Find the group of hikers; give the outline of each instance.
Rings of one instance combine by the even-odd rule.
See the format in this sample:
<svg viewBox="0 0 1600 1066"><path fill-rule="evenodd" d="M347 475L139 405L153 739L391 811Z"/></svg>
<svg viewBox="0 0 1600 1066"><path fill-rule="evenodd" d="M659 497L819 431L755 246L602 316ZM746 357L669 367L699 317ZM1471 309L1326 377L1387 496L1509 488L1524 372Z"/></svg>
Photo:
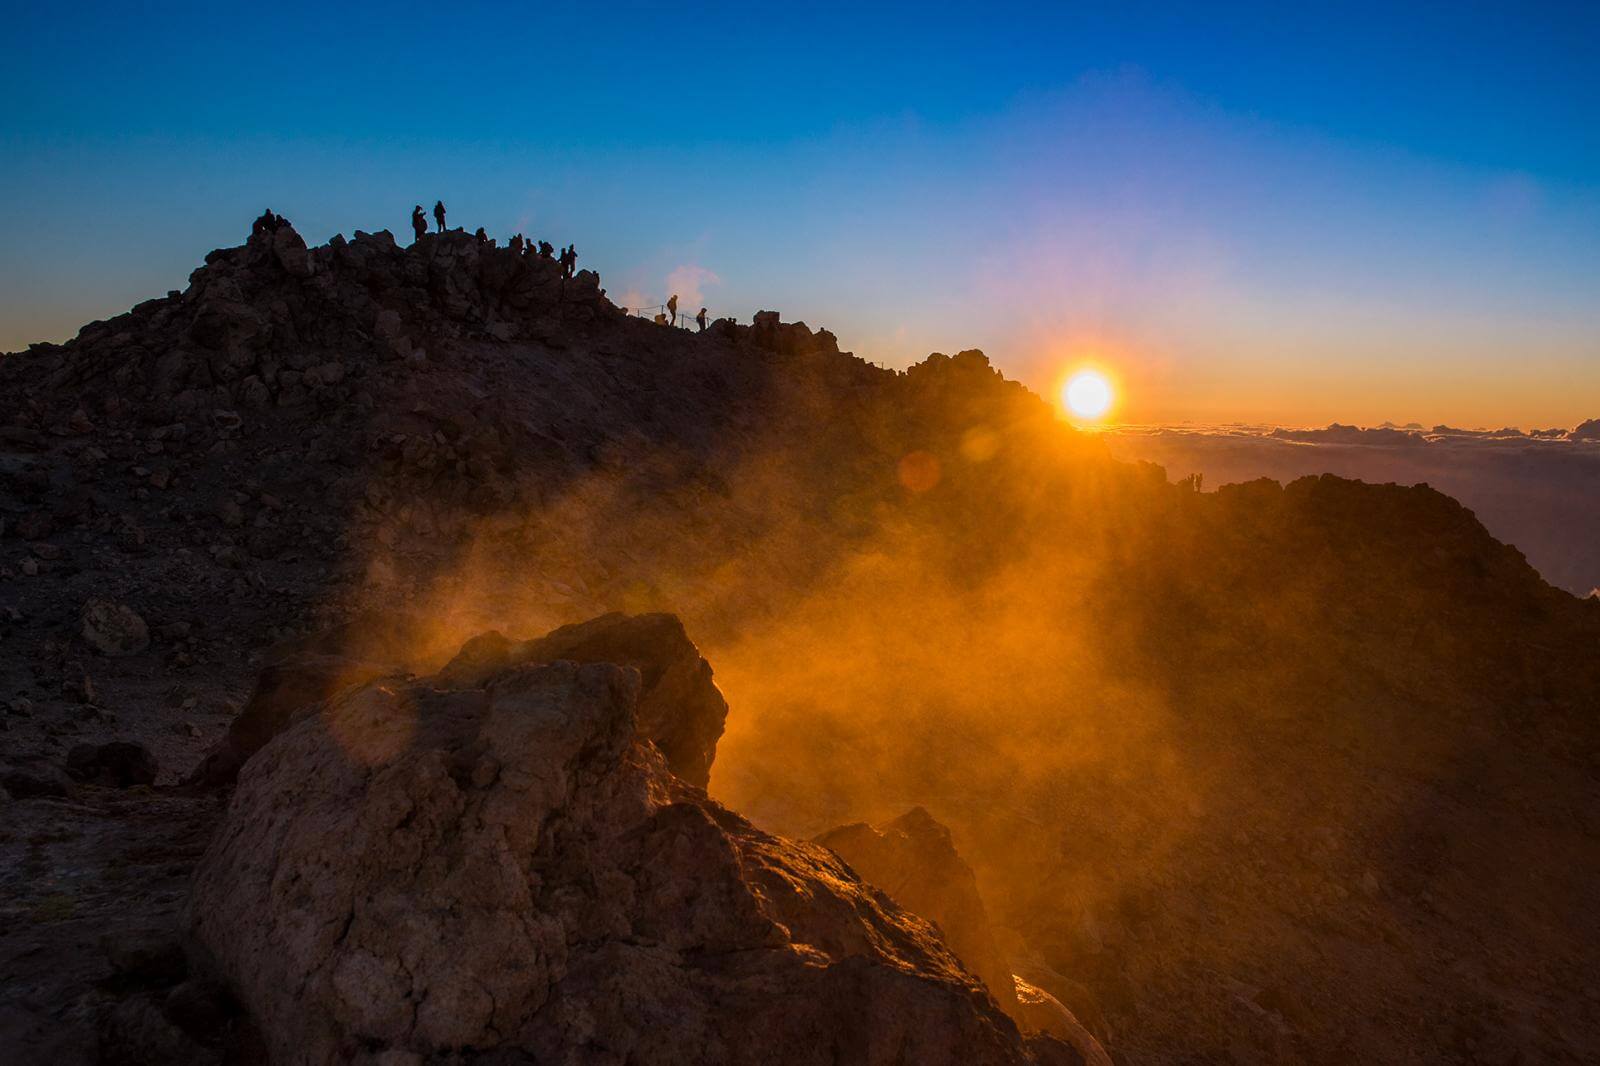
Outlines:
<svg viewBox="0 0 1600 1066"><path fill-rule="evenodd" d="M535 241L518 233L510 239L509 248L518 255L537 256L546 259L558 259L564 278L572 279L576 270L576 245L569 245L560 250L558 258L555 247L546 241ZM274 232L287 221L269 209L253 222L252 236ZM666 302L663 312L653 315L656 324L677 326L679 321L678 294L672 294ZM414 208L411 221L418 241L427 234L427 223L423 208L419 203ZM441 200L436 202L432 212L439 232L445 232L446 208ZM708 310L704 305L694 317L699 333L707 330ZM480 226L473 235L479 243L488 243L489 239L484 229Z"/></svg>
<svg viewBox="0 0 1600 1066"><path fill-rule="evenodd" d="M575 244L561 249L558 256L555 248L547 241L535 241L518 233L512 237L509 246L517 255L538 256L545 259L557 259L562 270L563 277L569 279L576 274L576 255ZM414 208L411 220L416 239L420 240L428 233L426 216L422 207L419 203ZM446 231L446 209L441 200L436 202L432 213L439 233ZM488 243L489 239L484 228L479 226L474 235L480 243Z"/></svg>
<svg viewBox="0 0 1600 1066"><path fill-rule="evenodd" d="M672 294L665 304L665 312L656 314L655 319L657 324L677 326L678 322L678 294ZM707 325L708 311L706 307L702 307L694 318L700 332L704 332Z"/></svg>

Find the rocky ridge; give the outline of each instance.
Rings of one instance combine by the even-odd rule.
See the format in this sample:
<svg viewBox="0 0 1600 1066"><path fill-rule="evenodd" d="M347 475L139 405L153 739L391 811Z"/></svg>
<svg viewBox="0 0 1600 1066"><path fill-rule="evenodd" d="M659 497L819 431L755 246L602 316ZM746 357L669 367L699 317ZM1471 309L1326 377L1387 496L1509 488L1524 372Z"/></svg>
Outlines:
<svg viewBox="0 0 1600 1066"><path fill-rule="evenodd" d="M1600 935L1585 904L1595 870L1594 710L1600 703L1600 607L1554 591L1455 502L1424 487L1372 486L1323 477L1198 494L1148 465L1117 464L970 350L893 373L839 351L831 336L768 315L694 335L622 316L591 281L454 231L401 248L383 233L309 248L285 225L210 255L187 289L86 329L73 341L0 357L0 649L8 826L0 837L4 917L0 1042L58 1061L90 1061L141 1031L244 1040L204 979L166 947L192 867L221 814L214 793L170 787L257 718L239 714L292 646L377 669L347 680L334 662L307 690L326 701L388 674L433 675L473 632L532 633L613 611L675 611L703 645L735 707L709 783L759 824L805 837L842 822L883 823L918 803L950 826L1017 974L1072 975L1071 1009L1126 1062L1584 1060L1597 1044L1600 1018L1580 974ZM77 746L140 744L136 775L103 774ZM315 635L370 615L357 647ZM212 781L226 782L277 727L253 738ZM138 992L152 967L164 974L160 1001ZM1074 753L1052 773L1036 764L1044 753Z"/></svg>

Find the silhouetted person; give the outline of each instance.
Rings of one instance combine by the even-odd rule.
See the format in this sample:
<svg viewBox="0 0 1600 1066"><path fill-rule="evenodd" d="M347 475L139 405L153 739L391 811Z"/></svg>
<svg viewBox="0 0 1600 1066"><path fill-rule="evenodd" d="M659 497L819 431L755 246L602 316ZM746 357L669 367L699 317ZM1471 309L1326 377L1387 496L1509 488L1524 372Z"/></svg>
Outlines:
<svg viewBox="0 0 1600 1066"><path fill-rule="evenodd" d="M486 244L488 240L486 232L484 228L480 226L475 232L474 236L479 244Z"/></svg>
<svg viewBox="0 0 1600 1066"><path fill-rule="evenodd" d="M279 219L269 208L264 211L263 215L256 219L252 226L252 236L256 236L274 231L278 228Z"/></svg>
<svg viewBox="0 0 1600 1066"><path fill-rule="evenodd" d="M705 332L707 321L707 309L703 306L696 316L696 320L699 332Z"/></svg>
<svg viewBox="0 0 1600 1066"><path fill-rule="evenodd" d="M423 208L419 204L415 206L412 217L412 223L416 239L419 240L427 233L426 219Z"/></svg>
<svg viewBox="0 0 1600 1066"><path fill-rule="evenodd" d="M541 241L539 244L539 253L541 257L548 260L553 258L554 252L554 246L547 241Z"/></svg>
<svg viewBox="0 0 1600 1066"><path fill-rule="evenodd" d="M519 233L514 235L509 244L510 249L519 257L523 254L524 243L522 235Z"/></svg>
<svg viewBox="0 0 1600 1066"><path fill-rule="evenodd" d="M433 210L433 214L437 224L438 231L442 233L445 229L446 209L441 200L437 201Z"/></svg>
<svg viewBox="0 0 1600 1066"><path fill-rule="evenodd" d="M676 325L677 317L678 296L674 294L668 298L666 306L671 325Z"/></svg>

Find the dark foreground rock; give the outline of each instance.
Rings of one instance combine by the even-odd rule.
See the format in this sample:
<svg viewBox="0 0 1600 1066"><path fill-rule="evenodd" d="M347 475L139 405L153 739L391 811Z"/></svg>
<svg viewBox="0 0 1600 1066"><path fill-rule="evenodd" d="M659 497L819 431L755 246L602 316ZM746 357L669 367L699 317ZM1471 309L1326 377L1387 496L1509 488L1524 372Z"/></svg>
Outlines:
<svg viewBox="0 0 1600 1066"><path fill-rule="evenodd" d="M330 698L340 692L390 674L405 674L399 663L344 654L293 649L267 663L258 676L252 695L242 713L230 722L225 736L187 779L186 784L231 785L246 760L287 727L296 712Z"/></svg>
<svg viewBox="0 0 1600 1066"><path fill-rule="evenodd" d="M144 745L129 741L111 741L103 744L78 744L69 751L66 764L67 773L77 780L111 787L124 788L140 785L153 785L159 773L158 761Z"/></svg>
<svg viewBox="0 0 1600 1066"><path fill-rule="evenodd" d="M454 1052L466 1060L571 1063L1064 1063L1082 1061L1071 1048L1047 1036L1024 1037L948 950L934 928L861 881L827 848L768 836L671 775L659 750L637 738L640 672L610 664L512 665L472 687L440 688L390 679L359 688L298 719L247 763L223 826L200 864L189 909L195 938L261 1031L275 1063L416 1062Z"/></svg>

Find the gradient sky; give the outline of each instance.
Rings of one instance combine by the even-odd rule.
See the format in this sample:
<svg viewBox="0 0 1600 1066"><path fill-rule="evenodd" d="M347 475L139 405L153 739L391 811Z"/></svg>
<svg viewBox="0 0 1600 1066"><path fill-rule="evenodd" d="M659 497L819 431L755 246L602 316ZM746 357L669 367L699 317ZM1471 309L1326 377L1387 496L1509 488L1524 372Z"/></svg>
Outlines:
<svg viewBox="0 0 1600 1066"><path fill-rule="evenodd" d="M684 303L744 319L761 307L835 330L845 348L898 367L932 352L982 347L1005 372L1043 390L1084 359L1109 366L1124 386L1120 417L1134 421L1216 420L1570 426L1600 410L1600 4L1161 5L826 6L363 5L326 3L238 13L215 4L13 6L0 39L0 204L0 351L71 336L81 324L183 284L209 248L240 243L263 206L287 215L310 241L384 226L404 236L412 203L446 199L452 224L573 242L618 302L659 302L674 287Z"/></svg>

